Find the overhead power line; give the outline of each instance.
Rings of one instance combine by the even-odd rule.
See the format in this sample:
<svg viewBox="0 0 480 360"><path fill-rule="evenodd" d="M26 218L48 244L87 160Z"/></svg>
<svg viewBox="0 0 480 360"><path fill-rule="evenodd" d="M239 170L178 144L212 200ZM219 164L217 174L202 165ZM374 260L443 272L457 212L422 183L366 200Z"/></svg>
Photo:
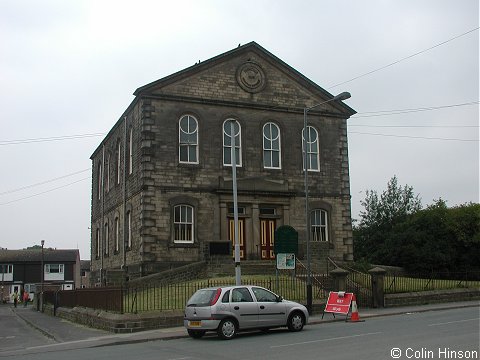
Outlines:
<svg viewBox="0 0 480 360"><path fill-rule="evenodd" d="M476 105L480 104L479 100L471 102L456 104L438 106L430 107L424 107L408 109L388 110L365 112L359 113L351 117L353 118L351 119L370 117L388 116L401 114L418 112L438 110L442 109L458 107Z"/></svg>
<svg viewBox="0 0 480 360"><path fill-rule="evenodd" d="M46 142L59 141L86 138L104 136L106 133L91 133L93 134L88 134L70 135L54 137L38 138L25 139L9 140L0 140L0 146L21 144L30 143Z"/></svg>
<svg viewBox="0 0 480 360"><path fill-rule="evenodd" d="M62 179L75 175L92 170L90 168L82 170L55 178L47 180L33 184L14 189L9 190L2 192L0 192L0 196L3 195L9 194L20 191L24 190L49 183Z"/></svg>
<svg viewBox="0 0 480 360"><path fill-rule="evenodd" d="M47 193L52 192L56 190L70 186L80 182L83 181L90 179L90 177L86 177L76 181L45 191L35 194L21 198L7 202L3 203L0 203L0 205L6 205L21 201L27 199L42 195Z"/></svg>
<svg viewBox="0 0 480 360"><path fill-rule="evenodd" d="M430 137L416 136L400 135L392 134L370 133L351 131L350 130L349 134L358 134L365 135L380 136L387 137L408 138L415 139L434 140L451 141L472 142L479 142L479 140L475 139L468 139L446 138Z"/></svg>
<svg viewBox="0 0 480 360"><path fill-rule="evenodd" d="M408 56L395 61L379 68L370 71L350 79L336 84L329 87L326 89L331 89L358 79L374 73L392 66L406 60L424 53L441 46L457 39L478 30L480 28L478 27L468 31L464 33L437 44L426 49L420 51Z"/></svg>
<svg viewBox="0 0 480 360"><path fill-rule="evenodd" d="M379 125L357 124L350 124L347 126L352 127L363 127L384 128L479 128L479 126L477 125Z"/></svg>

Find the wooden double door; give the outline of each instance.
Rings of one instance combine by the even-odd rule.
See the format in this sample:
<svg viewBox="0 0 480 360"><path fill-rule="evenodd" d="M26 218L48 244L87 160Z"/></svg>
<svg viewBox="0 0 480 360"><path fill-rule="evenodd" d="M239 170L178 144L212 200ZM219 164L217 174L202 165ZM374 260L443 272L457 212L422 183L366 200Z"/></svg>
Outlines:
<svg viewBox="0 0 480 360"><path fill-rule="evenodd" d="M260 219L260 256L262 260L268 260L275 259L274 248L274 238L276 223L274 219ZM240 259L244 260L246 256L246 244L247 240L245 237L245 220L241 218L238 221L238 233L240 249ZM236 255L235 254L234 231L235 231L233 218L228 218L229 226L229 238L232 244L232 256Z"/></svg>

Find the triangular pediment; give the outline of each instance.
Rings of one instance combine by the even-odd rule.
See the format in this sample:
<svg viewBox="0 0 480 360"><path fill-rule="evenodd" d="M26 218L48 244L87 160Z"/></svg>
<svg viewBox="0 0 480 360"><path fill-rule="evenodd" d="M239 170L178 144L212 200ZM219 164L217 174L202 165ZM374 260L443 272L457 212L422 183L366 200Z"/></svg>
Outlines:
<svg viewBox="0 0 480 360"><path fill-rule="evenodd" d="M137 89L133 95L140 96L153 96L170 97L227 103L235 103L249 105L275 107L291 109L301 109L332 99L333 95L329 93L256 43L252 42L190 67ZM343 103L336 101L325 104L324 108L347 117L353 115L355 111Z"/></svg>

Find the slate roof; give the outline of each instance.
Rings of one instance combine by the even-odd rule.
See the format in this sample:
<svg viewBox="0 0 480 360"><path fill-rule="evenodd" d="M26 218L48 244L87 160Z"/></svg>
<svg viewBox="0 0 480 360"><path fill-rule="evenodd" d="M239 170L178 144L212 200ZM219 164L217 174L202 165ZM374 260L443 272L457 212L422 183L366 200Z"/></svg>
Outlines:
<svg viewBox="0 0 480 360"><path fill-rule="evenodd" d="M42 253L41 249L17 250L5 250L1 249L0 252L0 263L7 263L30 262L41 262L42 258ZM44 262L76 262L79 257L79 249L65 249L61 250L44 248Z"/></svg>

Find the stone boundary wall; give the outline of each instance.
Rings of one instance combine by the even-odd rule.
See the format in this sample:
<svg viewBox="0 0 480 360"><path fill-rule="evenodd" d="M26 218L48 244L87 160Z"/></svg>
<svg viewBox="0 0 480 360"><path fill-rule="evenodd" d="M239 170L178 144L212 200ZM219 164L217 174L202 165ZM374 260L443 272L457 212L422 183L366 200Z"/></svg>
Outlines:
<svg viewBox="0 0 480 360"><path fill-rule="evenodd" d="M184 315L182 311L161 312L136 314L124 314L110 313L105 311L79 307L69 308L60 307L56 309L56 316L66 320L93 328L109 331L115 333L129 333L147 330L174 327L183 325L183 319ZM53 316L53 305L45 305L45 313Z"/></svg>
<svg viewBox="0 0 480 360"><path fill-rule="evenodd" d="M480 288L468 288L464 289L436 290L429 291L391 294L385 294L385 307L390 307L412 305L419 305L435 303L480 300Z"/></svg>
<svg viewBox="0 0 480 360"><path fill-rule="evenodd" d="M56 316L60 317L67 320L94 328L100 329L116 333L129 333L147 330L163 328L175 327L183 325L183 311L160 312L156 312L136 314L119 314L79 307L72 308L64 308L60 307L56 309ZM480 300L480 289L476 288L470 289L460 289L429 291L414 293L391 294L385 295L385 306L390 307L412 305L419 305L431 303L453 302L462 301ZM315 314L320 314L324 308L324 304L315 304L314 311ZM45 305L45 313L53 316L53 305Z"/></svg>

